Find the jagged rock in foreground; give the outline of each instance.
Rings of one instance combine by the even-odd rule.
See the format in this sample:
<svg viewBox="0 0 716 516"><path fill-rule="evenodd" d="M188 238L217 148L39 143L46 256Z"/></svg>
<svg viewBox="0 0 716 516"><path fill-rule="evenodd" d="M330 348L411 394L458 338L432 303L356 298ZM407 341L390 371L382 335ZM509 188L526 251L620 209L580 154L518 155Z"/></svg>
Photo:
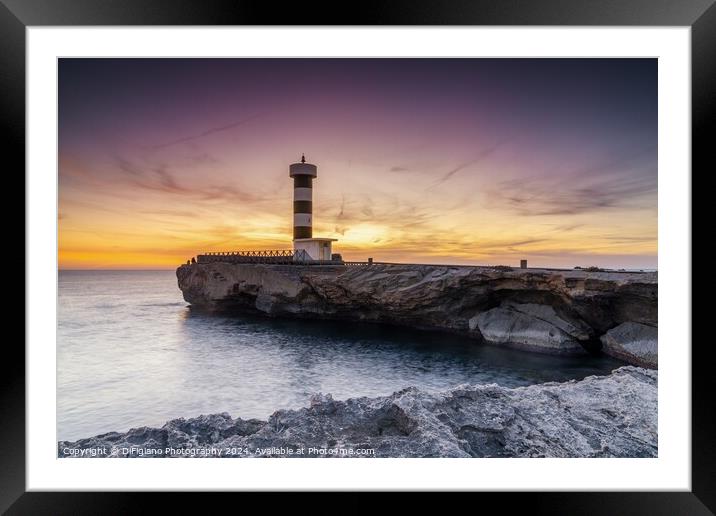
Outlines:
<svg viewBox="0 0 716 516"><path fill-rule="evenodd" d="M611 356L636 364L643 367L657 368L658 364L657 341L657 328L652 326L630 322L626 322L610 330L601 338L604 345L604 351Z"/></svg>
<svg viewBox="0 0 716 516"><path fill-rule="evenodd" d="M657 327L658 273L596 272L582 270L504 269L498 268L400 264L376 264L359 267L240 264L215 262L183 265L177 269L178 284L186 301L195 306L210 310L233 311L248 311L264 315L366 321L462 333L489 344L555 354L575 354L598 351L602 347L601 336L621 324L629 322ZM623 352L618 357L630 362L633 356ZM633 365L645 365L636 359Z"/></svg>
<svg viewBox="0 0 716 516"><path fill-rule="evenodd" d="M162 428L137 428L125 433L113 432L74 442L58 442L59 457L78 456L81 450L100 450L100 457L143 456L130 449L217 450L210 453L194 455L218 457L221 450L235 450L220 456L246 457L265 456L356 456L346 451L372 449L377 457L657 457L657 371L625 366L606 376L590 376L580 381L554 382L510 389L493 385L465 385L440 393L428 393L411 387L385 397L333 400L330 395L315 395L309 408L276 411L267 421L232 419L227 413L168 421ZM177 451L146 456L188 456ZM344 450L340 452L327 452L323 450ZM304 449L304 455L295 452Z"/></svg>

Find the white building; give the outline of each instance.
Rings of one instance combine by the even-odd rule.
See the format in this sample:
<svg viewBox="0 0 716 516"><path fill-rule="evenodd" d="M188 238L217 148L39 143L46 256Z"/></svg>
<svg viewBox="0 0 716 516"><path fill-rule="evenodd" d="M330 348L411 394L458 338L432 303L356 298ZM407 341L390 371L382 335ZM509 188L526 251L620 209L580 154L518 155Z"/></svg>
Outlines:
<svg viewBox="0 0 716 516"><path fill-rule="evenodd" d="M304 250L312 260L331 260L332 254L332 242L337 240L332 238L305 238L303 239L294 239L293 243L295 252L296 251Z"/></svg>

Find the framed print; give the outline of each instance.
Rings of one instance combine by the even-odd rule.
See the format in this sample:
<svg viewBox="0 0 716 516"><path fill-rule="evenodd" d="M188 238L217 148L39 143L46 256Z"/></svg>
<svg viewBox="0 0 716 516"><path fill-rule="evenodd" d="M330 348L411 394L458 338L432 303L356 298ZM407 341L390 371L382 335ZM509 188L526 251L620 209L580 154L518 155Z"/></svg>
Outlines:
<svg viewBox="0 0 716 516"><path fill-rule="evenodd" d="M274 12L250 3L21 2L5 1L2 13L6 140L26 171L26 343L11 361L26 364L7 375L8 424L3 455L9 512L97 512L129 501L133 491L427 491L530 491L529 504L546 512L556 505L575 511L708 514L713 508L713 415L707 346L692 337L692 182L710 154L705 131L713 122L715 9L711 2L594 4L541 1L509 6L485 2L368 4L350 20L317 6ZM122 494L87 497L93 491L128 491Z"/></svg>

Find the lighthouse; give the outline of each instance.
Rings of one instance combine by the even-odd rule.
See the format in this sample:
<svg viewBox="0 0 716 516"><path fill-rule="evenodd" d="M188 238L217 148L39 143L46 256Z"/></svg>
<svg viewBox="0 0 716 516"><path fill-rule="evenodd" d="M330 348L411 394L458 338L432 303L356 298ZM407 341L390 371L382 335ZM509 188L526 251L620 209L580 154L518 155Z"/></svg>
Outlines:
<svg viewBox="0 0 716 516"><path fill-rule="evenodd" d="M294 181L293 210L293 237L294 251L305 251L305 253L296 253L296 255L308 256L304 258L313 261L331 261L331 243L337 239L327 238L313 238L312 226L313 218L312 201L313 181L317 176L317 166L307 162L303 154L300 162L291 164L289 168L289 175Z"/></svg>
<svg viewBox="0 0 716 516"><path fill-rule="evenodd" d="M313 179L317 177L317 166L306 162L304 154L300 163L294 163L289 166L289 176L294 179L293 224L293 239L308 239L312 238L312 185Z"/></svg>

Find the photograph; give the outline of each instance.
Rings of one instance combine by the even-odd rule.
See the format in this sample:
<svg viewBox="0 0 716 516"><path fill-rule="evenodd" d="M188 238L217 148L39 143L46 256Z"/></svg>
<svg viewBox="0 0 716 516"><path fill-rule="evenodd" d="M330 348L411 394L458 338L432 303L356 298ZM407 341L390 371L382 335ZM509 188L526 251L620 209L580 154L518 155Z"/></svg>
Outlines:
<svg viewBox="0 0 716 516"><path fill-rule="evenodd" d="M56 424L57 458L236 458L658 458L658 276L659 58L653 57L58 57L57 62L57 257Z"/></svg>

